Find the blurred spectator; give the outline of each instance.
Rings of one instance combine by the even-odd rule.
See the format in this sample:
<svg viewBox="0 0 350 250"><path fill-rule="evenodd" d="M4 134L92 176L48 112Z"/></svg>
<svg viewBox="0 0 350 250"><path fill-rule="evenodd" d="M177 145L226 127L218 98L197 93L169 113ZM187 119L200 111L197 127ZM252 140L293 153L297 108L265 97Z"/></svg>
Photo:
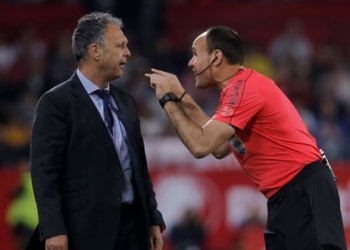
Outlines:
<svg viewBox="0 0 350 250"><path fill-rule="evenodd" d="M186 68L188 61L190 57L186 52L180 51L172 51L170 43L169 38L164 35L160 37L155 42L150 55L149 59L151 64L153 68L157 68L168 71L172 72L175 74L180 74Z"/></svg>
<svg viewBox="0 0 350 250"><path fill-rule="evenodd" d="M144 136L153 137L157 137L161 136L165 134L165 128L167 127L166 118L163 114L162 116L163 118L160 117L161 112L159 112L158 108L159 108L157 103L153 103L153 105L151 102L141 103L139 101L138 105L138 109L140 117L141 129L142 133ZM154 117L159 117L158 119Z"/></svg>
<svg viewBox="0 0 350 250"><path fill-rule="evenodd" d="M64 81L66 79L70 78L74 71L76 67L75 61L72 55L71 40L71 36L69 32L64 31L57 34L57 35L55 40L49 51L47 58L47 66L45 72L44 71L45 77L45 84L41 87L41 92L48 90L53 87L57 84Z"/></svg>
<svg viewBox="0 0 350 250"><path fill-rule="evenodd" d="M47 46L46 41L38 37L38 35L37 31L35 27L31 25L26 26L25 24L24 26L19 29L18 34L16 45L16 49L19 55L21 55L25 58L30 57L41 59L45 57L46 55L47 50Z"/></svg>
<svg viewBox="0 0 350 250"><path fill-rule="evenodd" d="M291 100L293 104L296 108L301 117L305 124L309 132L314 136L316 136L318 128L318 125L317 120L315 114L310 110L306 104L306 100L301 97L296 95L295 96L291 98Z"/></svg>
<svg viewBox="0 0 350 250"><path fill-rule="evenodd" d="M344 63L342 61L342 63L335 65L334 69L331 71L330 76L330 80L334 85L334 91L335 99L341 103L341 105L343 105L349 107L350 105L350 71L346 68Z"/></svg>
<svg viewBox="0 0 350 250"><path fill-rule="evenodd" d="M36 205L34 197L29 169L29 161L28 156L21 159L18 165L19 170L22 174L21 181L18 188L13 195L12 200L8 209L7 214L7 220L9 224L15 238L16 250L22 250L26 249L27 244L29 241L38 222L38 218L37 214Z"/></svg>
<svg viewBox="0 0 350 250"><path fill-rule="evenodd" d="M0 113L3 112L0 115L0 166L4 167L5 166L14 167L17 163L20 158L26 153L29 147L29 142L31 134L30 131L30 126L29 126L21 121L21 117L13 113L10 106L2 104L1 106Z"/></svg>
<svg viewBox="0 0 350 250"><path fill-rule="evenodd" d="M16 50L13 44L12 44L7 41L4 33L0 32L0 76L4 74L6 71L10 69L16 60L17 56Z"/></svg>
<svg viewBox="0 0 350 250"><path fill-rule="evenodd" d="M171 250L199 250L203 249L206 238L206 230L199 216L195 211L191 209L187 209L184 213L182 218L179 223L174 225L170 232L170 236Z"/></svg>
<svg viewBox="0 0 350 250"><path fill-rule="evenodd" d="M275 78L275 70L271 60L266 53L264 53L257 43L252 42L247 44L245 48L245 56L244 63L245 67L254 69L262 74L267 76L273 79Z"/></svg>
<svg viewBox="0 0 350 250"><path fill-rule="evenodd" d="M263 235L261 233L264 229L265 225L265 221L262 220L259 214L259 208L257 207L250 212L250 216L241 224L234 235L233 242L231 250L259 250L265 246L264 241Z"/></svg>
<svg viewBox="0 0 350 250"><path fill-rule="evenodd" d="M5 72L1 74L1 69L0 72L0 76L3 75L4 77L0 82L0 99L11 103L18 102L22 95L26 93L31 88L38 84L37 80L43 78L44 72L43 61L46 55L46 43L37 37L35 30L32 26L29 25L21 28L16 40L11 44L8 43L5 48L9 48L9 52L13 50L16 52L11 52L10 61L11 63L7 67Z"/></svg>
<svg viewBox="0 0 350 250"><path fill-rule="evenodd" d="M27 92L22 95L18 102L15 102L13 106L12 107L13 112L15 113L19 120L21 122L24 129L26 128L28 129L31 127L33 119L34 112L38 98L38 96L37 95L30 92Z"/></svg>
<svg viewBox="0 0 350 250"><path fill-rule="evenodd" d="M272 42L270 46L270 56L273 63L276 66L287 64L292 66L303 62L309 63L311 59L312 53L312 44L308 37L303 34L303 26L301 22L297 20L290 20L287 24L285 29L282 34L275 38Z"/></svg>
<svg viewBox="0 0 350 250"><path fill-rule="evenodd" d="M145 0L141 2L141 8L138 20L139 20L139 36L140 41L139 45L144 54L148 57L152 55L153 47L161 36L165 28L163 22L163 15L165 7L164 1L160 0L145 1Z"/></svg>
<svg viewBox="0 0 350 250"><path fill-rule="evenodd" d="M317 119L317 125L316 138L318 139L319 145L327 154L330 159L335 160L342 160L349 159L349 150L346 144L350 137L349 128L350 130L350 118L349 113L350 101L350 73L346 66L346 62L340 47L332 45L322 47L321 52L322 56L318 56L315 62L313 70L312 78L314 86L314 98L315 104L314 109Z"/></svg>
<svg viewBox="0 0 350 250"><path fill-rule="evenodd" d="M342 160L349 156L345 154L347 146L347 140L345 128L345 125L342 119L339 119L339 106L332 97L332 96L328 94L322 100L319 104L317 123L318 123L318 130L315 136L318 142L318 146L324 150L327 154L328 158L332 160Z"/></svg>

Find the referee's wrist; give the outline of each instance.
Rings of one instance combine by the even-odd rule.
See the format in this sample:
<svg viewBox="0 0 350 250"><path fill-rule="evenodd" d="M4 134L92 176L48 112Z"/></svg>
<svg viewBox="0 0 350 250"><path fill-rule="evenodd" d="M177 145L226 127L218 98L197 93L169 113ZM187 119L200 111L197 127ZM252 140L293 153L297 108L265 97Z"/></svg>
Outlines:
<svg viewBox="0 0 350 250"><path fill-rule="evenodd" d="M170 101L177 102L179 101L179 98L176 97L174 93L169 92L165 94L159 99L159 103L164 110L164 105L168 102Z"/></svg>

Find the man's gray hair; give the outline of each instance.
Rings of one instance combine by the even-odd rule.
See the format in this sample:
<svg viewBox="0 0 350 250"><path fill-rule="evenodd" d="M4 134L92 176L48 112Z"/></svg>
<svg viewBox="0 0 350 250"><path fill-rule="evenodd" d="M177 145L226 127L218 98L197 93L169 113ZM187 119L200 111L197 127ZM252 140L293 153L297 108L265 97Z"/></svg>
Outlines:
<svg viewBox="0 0 350 250"><path fill-rule="evenodd" d="M78 21L78 23L73 33L72 40L72 48L75 59L78 64L83 60L84 60L87 54L89 46L93 43L97 43L102 47L104 47L104 36L106 32L108 24L113 24L120 28L123 28L123 23L121 19L113 16L109 13L97 12L92 12L81 17Z"/></svg>

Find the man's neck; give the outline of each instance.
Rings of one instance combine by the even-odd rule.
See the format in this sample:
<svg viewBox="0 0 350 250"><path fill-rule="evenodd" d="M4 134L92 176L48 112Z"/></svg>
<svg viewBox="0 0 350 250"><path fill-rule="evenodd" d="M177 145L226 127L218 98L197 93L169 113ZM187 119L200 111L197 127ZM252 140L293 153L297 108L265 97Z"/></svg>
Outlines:
<svg viewBox="0 0 350 250"><path fill-rule="evenodd" d="M79 65L79 69L82 74L99 88L102 89L106 88L108 86L109 82L106 82L101 75L96 69L95 67L89 67L89 65Z"/></svg>
<svg viewBox="0 0 350 250"><path fill-rule="evenodd" d="M218 88L222 90L223 89L231 82L232 78L236 76L244 67L241 65L232 65L232 66L227 68L227 69L220 73L220 78L218 82L217 80L217 84Z"/></svg>

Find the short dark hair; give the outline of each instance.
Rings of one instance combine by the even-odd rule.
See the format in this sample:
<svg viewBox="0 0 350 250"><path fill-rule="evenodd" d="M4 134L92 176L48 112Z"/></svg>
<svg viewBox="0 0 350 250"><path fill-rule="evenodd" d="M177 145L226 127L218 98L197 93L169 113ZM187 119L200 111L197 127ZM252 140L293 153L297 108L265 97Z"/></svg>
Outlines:
<svg viewBox="0 0 350 250"><path fill-rule="evenodd" d="M78 23L73 33L72 40L72 48L74 57L77 63L86 58L88 48L92 43L96 43L103 47L104 45L104 37L108 24L112 24L117 26L122 29L123 23L121 19L114 17L110 13L96 12L92 12L81 17L78 21Z"/></svg>
<svg viewBox="0 0 350 250"><path fill-rule="evenodd" d="M207 49L209 54L216 50L216 49L221 50L223 54L227 60L229 64L243 64L244 56L244 51L243 44L240 37L236 31L228 27L224 26L215 26L217 27L212 27L207 30L206 40L207 42Z"/></svg>

